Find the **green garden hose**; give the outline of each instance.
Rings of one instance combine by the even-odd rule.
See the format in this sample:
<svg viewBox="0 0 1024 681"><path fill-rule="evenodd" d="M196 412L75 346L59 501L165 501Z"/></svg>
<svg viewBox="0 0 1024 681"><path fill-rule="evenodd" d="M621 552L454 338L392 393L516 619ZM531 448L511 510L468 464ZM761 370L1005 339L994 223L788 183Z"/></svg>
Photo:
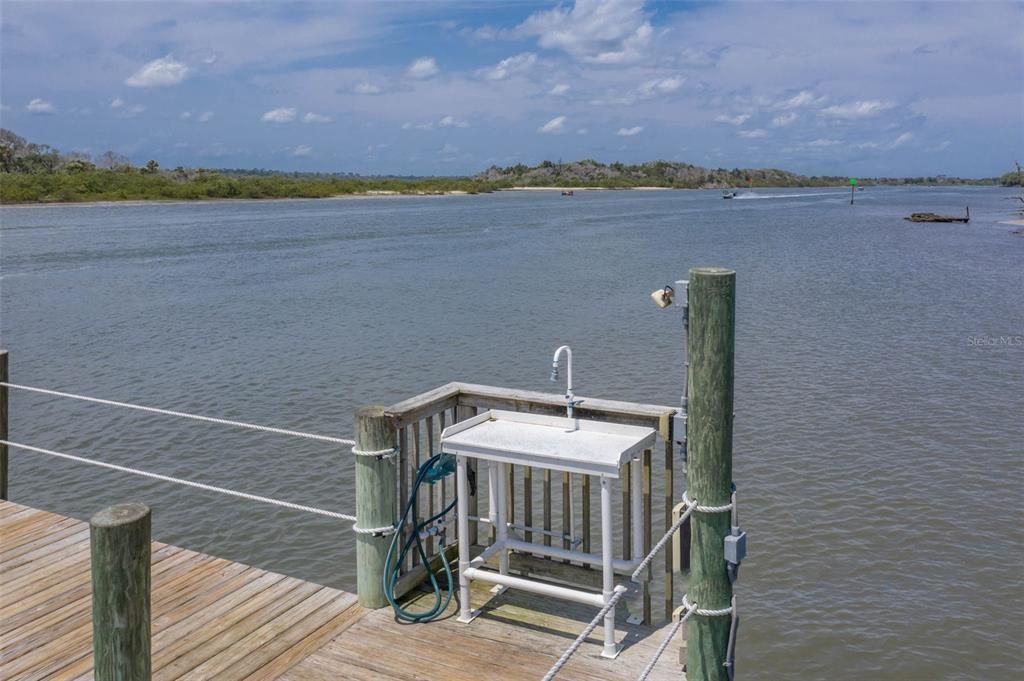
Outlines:
<svg viewBox="0 0 1024 681"><path fill-rule="evenodd" d="M431 622L445 612L455 592L455 581L451 566L446 556L444 534L440 535L440 554L443 565L444 590L433 570L429 569L429 557L424 549L421 534L454 508L457 498L453 498L451 502L438 513L420 522L416 516L418 493L422 484L431 484L454 472L454 457L447 454L438 454L430 458L419 467L409 500L396 528L386 557L383 580L384 593L398 620L415 623ZM394 590L400 576L401 569L409 552L414 548L422 564L427 568L427 575L434 594L434 606L425 612L410 612L399 604L394 595ZM403 535L403 530L408 523L412 528L395 560L396 549Z"/></svg>

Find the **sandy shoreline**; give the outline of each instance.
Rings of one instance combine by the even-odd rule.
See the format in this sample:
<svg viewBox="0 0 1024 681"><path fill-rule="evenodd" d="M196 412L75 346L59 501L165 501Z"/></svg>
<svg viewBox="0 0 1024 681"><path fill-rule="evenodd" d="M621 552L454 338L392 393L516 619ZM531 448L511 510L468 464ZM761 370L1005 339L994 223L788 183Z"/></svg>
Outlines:
<svg viewBox="0 0 1024 681"><path fill-rule="evenodd" d="M464 190L451 190L440 192L417 192L413 193L390 190L371 190L363 193L341 194L324 197L241 198L160 199L138 199L82 201L26 202L15 202L1 203L0 207L95 206L95 207L114 206L168 205L189 204L274 202L297 201L351 200L411 198L425 198L451 196L469 196L474 194ZM482 192L476 195L491 193L513 192L614 191L675 191L679 189L666 187L635 187L621 188L599 187L516 187L497 189L490 192Z"/></svg>

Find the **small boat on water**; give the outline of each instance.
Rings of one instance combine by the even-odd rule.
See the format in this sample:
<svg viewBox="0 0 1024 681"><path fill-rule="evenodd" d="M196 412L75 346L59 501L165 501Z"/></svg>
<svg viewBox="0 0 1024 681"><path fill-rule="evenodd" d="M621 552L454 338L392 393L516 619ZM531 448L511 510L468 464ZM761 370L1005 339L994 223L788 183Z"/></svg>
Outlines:
<svg viewBox="0 0 1024 681"><path fill-rule="evenodd" d="M732 199L737 197L739 192L737 190L733 190L723 190L722 197L724 199Z"/></svg>
<svg viewBox="0 0 1024 681"><path fill-rule="evenodd" d="M574 196L574 190L566 190L561 192L561 196L565 197L567 196L569 197Z"/></svg>

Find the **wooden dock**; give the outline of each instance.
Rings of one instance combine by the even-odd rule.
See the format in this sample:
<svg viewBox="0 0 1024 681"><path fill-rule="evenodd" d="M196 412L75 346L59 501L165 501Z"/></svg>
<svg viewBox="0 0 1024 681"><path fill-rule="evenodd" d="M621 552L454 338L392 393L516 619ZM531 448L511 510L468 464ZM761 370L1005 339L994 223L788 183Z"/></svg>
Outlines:
<svg viewBox="0 0 1024 681"><path fill-rule="evenodd" d="M482 587L473 591L474 607L486 604L483 614L469 625L456 623L454 603L447 618L428 624L400 624L389 609L363 610L352 594L155 541L152 546L152 666L154 679L279 679L288 681L486 679L538 681L594 614L593 609L512 591L495 598ZM85 522L7 502L0 502L0 678L17 679L92 679L92 643L89 526ZM626 624L621 607L619 635L626 647L616 661L600 658L600 629L573 657L557 678L593 681L635 680L668 630ZM677 640L669 648L650 677L654 680L681 679Z"/></svg>

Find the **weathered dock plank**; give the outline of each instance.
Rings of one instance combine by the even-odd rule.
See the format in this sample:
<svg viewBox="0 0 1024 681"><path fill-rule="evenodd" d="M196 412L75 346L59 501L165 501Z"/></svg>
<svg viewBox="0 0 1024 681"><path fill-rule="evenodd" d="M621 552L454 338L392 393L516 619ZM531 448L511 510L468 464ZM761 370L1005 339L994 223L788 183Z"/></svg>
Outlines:
<svg viewBox="0 0 1024 681"><path fill-rule="evenodd" d="M154 681L185 679L316 681L341 679L383 681L496 678L529 681L539 680L592 616L592 609L512 591L494 598L483 584L473 590L474 606L485 606L483 614L470 625L456 623L454 603L447 618L428 624L398 624L389 609L370 611L359 606L352 594L178 547L152 542L152 665ZM0 666L4 678L90 681L93 677L89 536L85 522L0 501ZM624 618L619 625L626 646L618 661L600 659L601 642L596 635L584 645L558 678L603 681L634 679L664 635L663 630L625 624ZM650 678L657 680L682 678L674 654L667 654Z"/></svg>
<svg viewBox="0 0 1024 681"><path fill-rule="evenodd" d="M153 670L155 679L254 679L265 669L275 679L362 615L351 594L154 541L152 559ZM89 567L89 532L87 523L6 502L0 502L0 668L5 678L32 679L92 679L91 581Z"/></svg>

